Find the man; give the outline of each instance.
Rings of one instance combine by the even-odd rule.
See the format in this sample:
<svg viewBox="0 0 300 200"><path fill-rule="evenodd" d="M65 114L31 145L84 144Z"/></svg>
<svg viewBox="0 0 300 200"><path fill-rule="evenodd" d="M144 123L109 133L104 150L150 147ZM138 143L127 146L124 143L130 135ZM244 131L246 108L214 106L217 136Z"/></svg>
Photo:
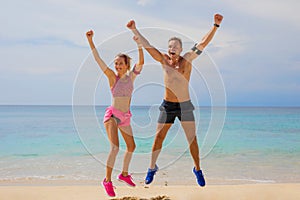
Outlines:
<svg viewBox="0 0 300 200"><path fill-rule="evenodd" d="M156 61L161 63L164 73L164 79L165 91L163 103L160 107L160 115L158 121L155 140L152 149L152 153L150 167L148 170L145 180L145 184L150 184L153 180L155 174L158 169L156 162L162 147L162 145L168 131L174 122L177 116L184 130L186 137L189 143L189 148L195 165L193 171L196 176L198 184L203 187L205 184L205 180L200 167L199 147L197 143L195 123L193 111L194 107L190 100L189 89L189 83L192 67L192 61L200 55L203 50L209 43L212 39L221 23L223 18L219 13L214 16L214 24L210 31L205 36L200 43L196 44L193 48L182 56L180 56L182 49L182 43L179 38L175 37L169 39L168 48L168 54L161 53L160 51L151 45L148 41L136 28L135 21L131 20L126 26L131 29L134 34L140 41L142 45Z"/></svg>

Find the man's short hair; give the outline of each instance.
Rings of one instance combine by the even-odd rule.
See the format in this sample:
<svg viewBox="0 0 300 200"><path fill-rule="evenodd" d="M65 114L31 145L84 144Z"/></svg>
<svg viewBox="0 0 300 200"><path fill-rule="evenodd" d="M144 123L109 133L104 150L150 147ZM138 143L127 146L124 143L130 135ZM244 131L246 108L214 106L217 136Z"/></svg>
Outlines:
<svg viewBox="0 0 300 200"><path fill-rule="evenodd" d="M181 48L182 46L182 40L180 38L176 37L171 37L168 42L172 41L173 40L177 40L180 44Z"/></svg>

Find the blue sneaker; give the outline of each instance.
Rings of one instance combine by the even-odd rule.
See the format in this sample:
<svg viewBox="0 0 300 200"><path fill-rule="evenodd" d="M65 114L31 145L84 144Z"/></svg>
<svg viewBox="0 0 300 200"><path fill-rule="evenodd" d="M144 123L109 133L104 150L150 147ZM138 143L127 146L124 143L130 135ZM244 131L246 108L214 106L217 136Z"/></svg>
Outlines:
<svg viewBox="0 0 300 200"><path fill-rule="evenodd" d="M145 184L150 184L153 180L155 174L158 170L159 169L157 165L156 164L154 169L150 169L149 167L147 174L147 175L145 179Z"/></svg>
<svg viewBox="0 0 300 200"><path fill-rule="evenodd" d="M194 166L193 171L196 176L198 184L203 187L205 186L205 181L203 173L202 175L202 170L198 170L197 172Z"/></svg>

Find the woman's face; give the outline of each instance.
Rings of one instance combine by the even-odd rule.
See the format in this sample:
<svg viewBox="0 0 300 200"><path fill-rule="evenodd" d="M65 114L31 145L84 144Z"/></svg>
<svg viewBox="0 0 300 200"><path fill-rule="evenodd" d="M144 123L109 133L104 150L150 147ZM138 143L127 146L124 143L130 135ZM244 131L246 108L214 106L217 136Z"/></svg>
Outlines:
<svg viewBox="0 0 300 200"><path fill-rule="evenodd" d="M128 67L125 63L125 59L126 58L117 56L115 59L114 63L115 67L116 70L118 74L122 75L126 73L128 69Z"/></svg>

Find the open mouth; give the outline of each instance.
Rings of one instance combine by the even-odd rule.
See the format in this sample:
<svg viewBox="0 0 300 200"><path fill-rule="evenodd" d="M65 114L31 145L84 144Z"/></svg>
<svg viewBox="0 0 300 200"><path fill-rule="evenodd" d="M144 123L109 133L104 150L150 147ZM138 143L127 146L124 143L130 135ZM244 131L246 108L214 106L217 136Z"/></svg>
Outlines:
<svg viewBox="0 0 300 200"><path fill-rule="evenodd" d="M175 55L175 52L170 52L171 55Z"/></svg>

